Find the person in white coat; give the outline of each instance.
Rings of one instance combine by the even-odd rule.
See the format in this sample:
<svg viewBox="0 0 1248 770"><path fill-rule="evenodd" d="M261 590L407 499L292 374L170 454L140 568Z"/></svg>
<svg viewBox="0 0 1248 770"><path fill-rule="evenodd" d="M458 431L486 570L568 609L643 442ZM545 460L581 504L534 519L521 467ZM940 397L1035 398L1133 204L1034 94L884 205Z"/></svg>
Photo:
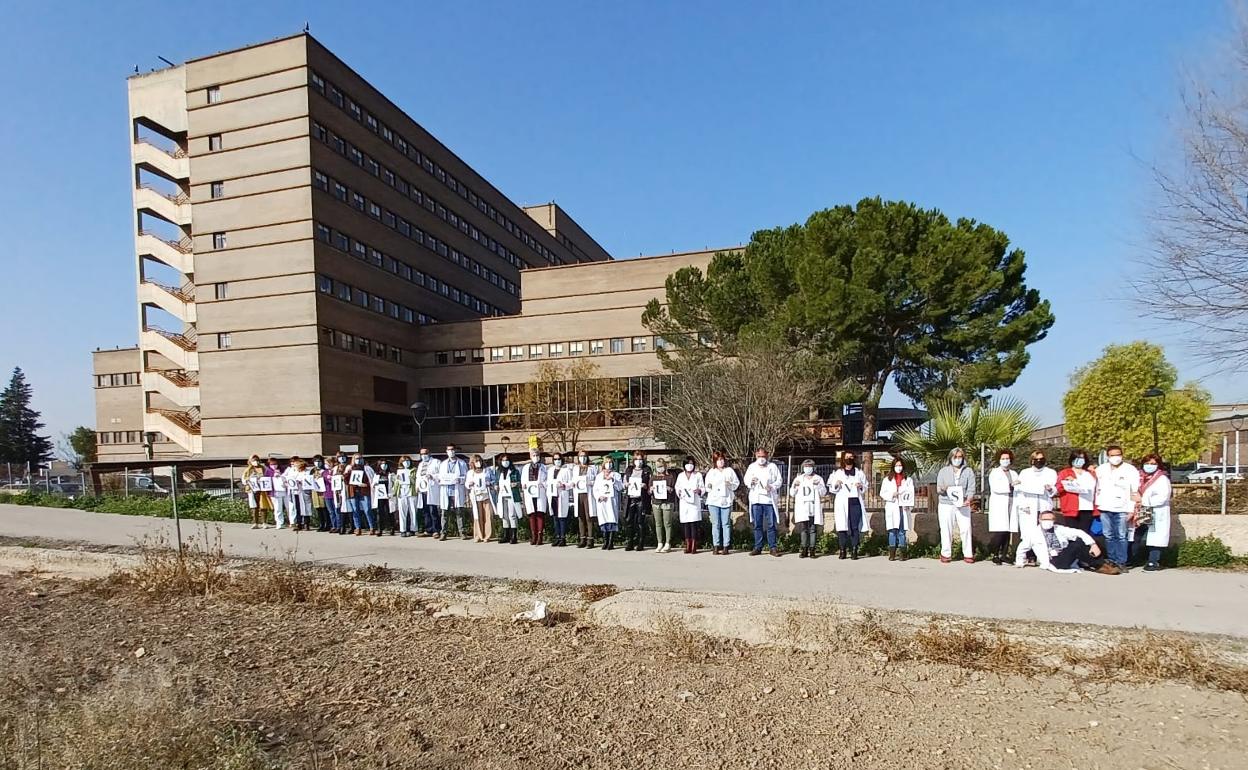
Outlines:
<svg viewBox="0 0 1248 770"><path fill-rule="evenodd" d="M504 453L497 458L499 464L496 509L501 520L502 530L499 543L516 544L518 524L524 510L521 473L513 464L509 456Z"/></svg>
<svg viewBox="0 0 1248 770"><path fill-rule="evenodd" d="M416 474L413 468L413 462L409 455L402 455L398 461L398 467L394 473L393 503L397 519L400 537L412 537L420 528L421 512L423 501L417 486Z"/></svg>
<svg viewBox="0 0 1248 770"><path fill-rule="evenodd" d="M547 467L539 453L534 449L530 454L530 459L521 469L521 481L523 493L523 501L530 528L530 545L536 546L543 544L545 519L547 512L547 494L546 489Z"/></svg>
<svg viewBox="0 0 1248 770"><path fill-rule="evenodd" d="M1093 537L1080 529L1056 524L1056 513L1050 510L1039 514L1037 527L1028 531L1027 539L1021 540L1019 548L1030 550L1036 554L1038 566L1043 570L1060 573L1077 573L1085 569L1108 575L1120 574L1118 567L1106 560Z"/></svg>
<svg viewBox="0 0 1248 770"><path fill-rule="evenodd" d="M959 532L965 563L974 563L970 504L976 490L975 472L966 467L964 450L956 446L948 455L947 464L937 473L938 512L941 540L941 563L950 563L952 555L952 534L955 526Z"/></svg>
<svg viewBox="0 0 1248 770"><path fill-rule="evenodd" d="M393 536L397 532L397 523L394 517L394 509L392 499L394 495L394 474L390 461L381 458L377 465L375 482L372 487L372 505L377 524L376 535L380 536L387 528Z"/></svg>
<svg viewBox="0 0 1248 770"><path fill-rule="evenodd" d="M572 484L571 495L572 509L578 525L578 548L592 548L594 544L593 530L595 521L593 486L598 470L596 466L591 464L586 450L580 450L577 455L576 464L571 468Z"/></svg>
<svg viewBox="0 0 1248 770"><path fill-rule="evenodd" d="M705 474L705 483L707 492L706 503L710 514L712 538L715 555L726 555L730 554L732 525L731 513L736 490L741 484L734 469L730 466L724 453L716 450L712 456L712 467Z"/></svg>
<svg viewBox="0 0 1248 770"><path fill-rule="evenodd" d="M548 506L548 512L554 525L555 535L552 545L558 547L566 547L566 540L571 511L571 503L570 499L572 486L571 468L565 464L564 459L559 453L552 455L552 466L548 468L546 486Z"/></svg>
<svg viewBox="0 0 1248 770"><path fill-rule="evenodd" d="M492 521L494 514L494 506L492 501L496 479L489 468L485 467L481 455L475 454L470 457L469 466L465 481L465 486L471 506L473 521L473 534L475 542L486 542L492 538Z"/></svg>
<svg viewBox="0 0 1248 770"><path fill-rule="evenodd" d="M990 472L988 478L989 495L988 502L988 529L990 533L990 548L993 564L1001 565L1009 562L1008 552L1012 534L1018 530L1018 522L1013 503L1015 491L1019 482L1019 475L1013 468L1014 455L1010 449L1002 449L997 453L996 465Z"/></svg>
<svg viewBox="0 0 1248 770"><path fill-rule="evenodd" d="M1019 472L1017 485L1014 491L1013 508L1017 519L1020 541L1036 542L1036 533L1032 531L1039 526L1039 514L1053 510L1053 499L1057 492L1057 471L1047 466L1047 459L1043 451L1037 450L1030 455L1030 467L1024 469ZM1021 545L1016 551L1015 561L1016 565L1026 563L1027 554L1030 549Z"/></svg>
<svg viewBox="0 0 1248 770"><path fill-rule="evenodd" d="M608 457L604 457L593 483L592 490L594 501L594 510L597 522L604 539L602 550L614 550L614 543L619 523L619 498L624 486L623 477L613 469L613 461Z"/></svg>
<svg viewBox="0 0 1248 770"><path fill-rule="evenodd" d="M684 461L682 471L678 474L674 487L679 505L679 516L684 535L685 544L684 553L693 554L698 552L698 534L702 520L702 504L705 493L705 484L703 474L697 470L693 456L687 456Z"/></svg>
<svg viewBox="0 0 1248 770"><path fill-rule="evenodd" d="M424 511L425 524L424 531L424 536L437 537L442 531L442 514L439 507L440 499L440 493L437 477L441 463L426 449L422 448L419 455L419 462L416 468L418 489L423 494L425 506Z"/></svg>
<svg viewBox="0 0 1248 770"><path fill-rule="evenodd" d="M1142 461L1142 480L1139 493L1139 507L1135 515L1135 536L1138 549L1147 548L1145 571L1156 571L1161 569L1160 561L1163 550L1169 546L1171 523L1171 505L1172 485L1161 457L1156 454L1148 454Z"/></svg>
<svg viewBox="0 0 1248 770"><path fill-rule="evenodd" d="M889 560L893 561L899 558L904 561L908 558L907 549L907 533L911 526L911 512L915 503L916 492L914 481L905 470L905 464L901 458L896 458L893 463L893 473L885 475L881 484L880 495L885 505L885 524L888 534Z"/></svg>
<svg viewBox="0 0 1248 770"><path fill-rule="evenodd" d="M471 539L468 523L467 497L465 484L468 468L466 461L458 456L456 445L448 444L444 457L437 459L436 480L436 492L441 514L441 529L440 540L447 540L451 523L455 523L457 534L464 540ZM435 488L432 484L431 491Z"/></svg>
<svg viewBox="0 0 1248 770"><path fill-rule="evenodd" d="M793 479L789 489L789 495L794 499L793 520L799 529L800 537L800 558L817 558L818 539L824 524L824 514L822 500L829 493L824 481L815 471L814 460L806 459L802 464L800 474Z"/></svg>
<svg viewBox="0 0 1248 770"><path fill-rule="evenodd" d="M271 500L275 525L276 529L283 529L289 516L291 527L295 522L295 514L287 494L288 488L288 481L284 470L280 468L277 458L269 458L267 463L266 477L270 479L271 490L269 494Z"/></svg>
<svg viewBox="0 0 1248 770"><path fill-rule="evenodd" d="M851 551L853 561L858 559L862 531L866 528L864 498L868 483L866 475L856 467L856 458L853 453L844 452L841 459L841 467L830 474L827 485L830 493L834 495L834 518L839 544L839 559L847 559L847 550Z"/></svg>
<svg viewBox="0 0 1248 770"><path fill-rule="evenodd" d="M778 467L769 460L767 451L761 448L755 451L755 462L744 472L743 483L747 486L751 520L754 531L754 545L751 556L761 555L765 541L772 556L780 557L777 545L777 531L778 515L777 496L783 484L783 479Z"/></svg>
<svg viewBox="0 0 1248 770"><path fill-rule="evenodd" d="M1124 461L1122 447L1117 445L1109 445L1105 450L1107 462L1098 466L1095 472L1097 480L1095 498L1106 543L1106 557L1120 567L1126 568L1128 556L1127 533L1128 522L1138 497L1140 482L1140 473L1133 465Z"/></svg>

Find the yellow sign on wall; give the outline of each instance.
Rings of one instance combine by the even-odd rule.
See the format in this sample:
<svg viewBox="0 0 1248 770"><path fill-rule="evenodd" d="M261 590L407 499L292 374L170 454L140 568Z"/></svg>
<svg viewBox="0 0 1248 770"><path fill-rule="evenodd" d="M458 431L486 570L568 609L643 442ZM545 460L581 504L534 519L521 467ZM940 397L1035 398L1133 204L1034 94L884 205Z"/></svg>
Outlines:
<svg viewBox="0 0 1248 770"><path fill-rule="evenodd" d="M530 450L540 450L540 441L538 435L530 435L528 439L528 446Z"/></svg>

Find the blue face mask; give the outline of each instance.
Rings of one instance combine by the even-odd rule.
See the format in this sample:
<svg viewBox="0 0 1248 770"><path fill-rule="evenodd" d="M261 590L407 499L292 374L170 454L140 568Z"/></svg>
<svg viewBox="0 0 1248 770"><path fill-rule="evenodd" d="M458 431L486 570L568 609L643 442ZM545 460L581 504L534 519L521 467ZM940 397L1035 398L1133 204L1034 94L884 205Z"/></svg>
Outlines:
<svg viewBox="0 0 1248 770"><path fill-rule="evenodd" d="M1072 464L1072 467L1077 468L1082 468L1086 465L1086 461L1083 457L1075 458Z"/></svg>

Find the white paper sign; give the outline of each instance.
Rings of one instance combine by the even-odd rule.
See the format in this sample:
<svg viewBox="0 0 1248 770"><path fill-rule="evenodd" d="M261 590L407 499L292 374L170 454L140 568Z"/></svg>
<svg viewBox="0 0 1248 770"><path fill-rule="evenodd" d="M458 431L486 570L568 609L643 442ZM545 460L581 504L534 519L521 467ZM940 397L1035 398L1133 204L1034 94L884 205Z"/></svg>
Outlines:
<svg viewBox="0 0 1248 770"><path fill-rule="evenodd" d="M273 491L278 492L284 492L287 486L285 477L282 475L276 475L271 478Z"/></svg>
<svg viewBox="0 0 1248 770"><path fill-rule="evenodd" d="M448 473L439 473L439 482L443 485L453 486L457 484L459 480L458 474L452 472Z"/></svg>
<svg viewBox="0 0 1248 770"><path fill-rule="evenodd" d="M424 493L429 491L430 482L427 476L419 475L417 481L417 488L419 492Z"/></svg>
<svg viewBox="0 0 1248 770"><path fill-rule="evenodd" d="M554 498L558 496L560 491L558 479L551 479L546 482L546 490L548 498Z"/></svg>
<svg viewBox="0 0 1248 770"><path fill-rule="evenodd" d="M344 484L342 474L336 474L331 477L331 488L335 491L342 491Z"/></svg>
<svg viewBox="0 0 1248 770"><path fill-rule="evenodd" d="M666 479L659 478L652 481L651 488L653 498L657 500L668 500L668 483Z"/></svg>
<svg viewBox="0 0 1248 770"><path fill-rule="evenodd" d="M273 482L272 478L265 476L261 476L254 479L255 487L256 490L264 492L271 492L273 489Z"/></svg>
<svg viewBox="0 0 1248 770"><path fill-rule="evenodd" d="M630 477L628 484L628 497L633 498L640 498L642 491L642 482L640 477Z"/></svg>
<svg viewBox="0 0 1248 770"><path fill-rule="evenodd" d="M531 498L536 498L540 495L541 489L539 482L528 482L525 486L526 494Z"/></svg>
<svg viewBox="0 0 1248 770"><path fill-rule="evenodd" d="M319 493L325 493L325 482L323 477L318 474L314 479L313 482L315 490Z"/></svg>
<svg viewBox="0 0 1248 770"><path fill-rule="evenodd" d="M388 489L387 484L383 482L379 482L374 485L376 499L381 500L389 499Z"/></svg>
<svg viewBox="0 0 1248 770"><path fill-rule="evenodd" d="M956 506L961 507L964 503L964 489L959 485L954 485L947 488L946 494L952 504Z"/></svg>
<svg viewBox="0 0 1248 770"><path fill-rule="evenodd" d="M915 503L915 492L911 489L902 489L897 496L897 502L900 507L913 507Z"/></svg>
<svg viewBox="0 0 1248 770"><path fill-rule="evenodd" d="M350 472L349 483L353 486L363 486L365 479L365 472L361 470L354 470Z"/></svg>
<svg viewBox="0 0 1248 770"><path fill-rule="evenodd" d="M575 482L575 487L578 493L585 493L588 491L587 476L579 476Z"/></svg>
<svg viewBox="0 0 1248 770"><path fill-rule="evenodd" d="M475 487L473 490L473 499L479 501L483 501L488 499L488 490L482 487Z"/></svg>

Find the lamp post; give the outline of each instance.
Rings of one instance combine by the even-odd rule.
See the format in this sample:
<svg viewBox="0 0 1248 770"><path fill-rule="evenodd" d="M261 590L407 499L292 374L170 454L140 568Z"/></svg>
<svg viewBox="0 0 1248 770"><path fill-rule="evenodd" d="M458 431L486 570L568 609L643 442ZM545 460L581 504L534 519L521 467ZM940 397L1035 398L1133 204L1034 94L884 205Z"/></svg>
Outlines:
<svg viewBox="0 0 1248 770"><path fill-rule="evenodd" d="M423 448L423 423L427 417L428 413L428 404L422 401L417 401L410 404L409 409L413 421L417 428L418 434L418 443L417 450Z"/></svg>
<svg viewBox="0 0 1248 770"><path fill-rule="evenodd" d="M1144 391L1142 395L1151 410L1152 416L1153 452L1159 455L1159 444L1158 421L1159 410L1163 407L1165 396L1165 392L1156 386L1152 386Z"/></svg>
<svg viewBox="0 0 1248 770"><path fill-rule="evenodd" d="M1236 414L1229 417L1230 427L1234 430L1235 442L1235 459L1236 473L1243 474L1243 469L1241 464L1240 451L1240 432L1244 425L1245 419L1248 415L1240 414Z"/></svg>

